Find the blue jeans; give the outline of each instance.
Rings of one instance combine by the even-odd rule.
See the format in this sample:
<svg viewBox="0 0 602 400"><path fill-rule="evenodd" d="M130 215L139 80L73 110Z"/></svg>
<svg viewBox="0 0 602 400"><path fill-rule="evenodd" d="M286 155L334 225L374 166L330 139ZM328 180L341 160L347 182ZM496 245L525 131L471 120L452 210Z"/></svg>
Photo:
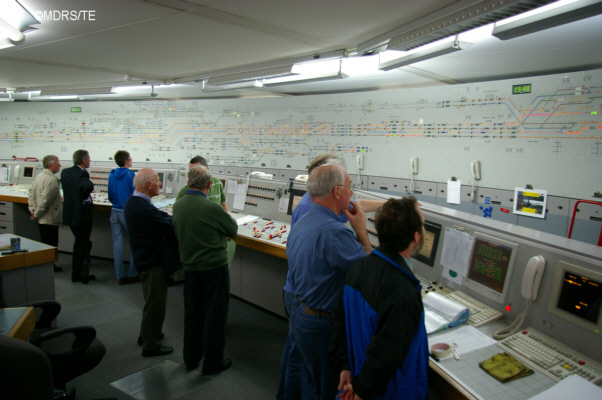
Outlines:
<svg viewBox="0 0 602 400"><path fill-rule="evenodd" d="M301 399L300 375L301 367L301 361L298 352L291 353L293 338L291 315L297 303L296 296L291 292L284 290L283 298L286 312L289 317L289 331L287 337L287 341L283 352L280 370L280 377L278 390L276 396L276 400L297 400Z"/></svg>
<svg viewBox="0 0 602 400"><path fill-rule="evenodd" d="M300 357L302 366L301 391L303 399L310 399L331 400L336 398L339 377L330 361L329 356L332 316L305 314L306 306L300 303L293 309L291 321L293 336L291 354L297 351Z"/></svg>
<svg viewBox="0 0 602 400"><path fill-rule="evenodd" d="M123 238L124 232L127 234L124 215L124 211L120 210L112 209L110 219L113 244L113 250L114 262L117 278L118 279L122 279L128 277L136 277L138 276L133 258L133 253L130 257L129 269L126 276L123 258Z"/></svg>

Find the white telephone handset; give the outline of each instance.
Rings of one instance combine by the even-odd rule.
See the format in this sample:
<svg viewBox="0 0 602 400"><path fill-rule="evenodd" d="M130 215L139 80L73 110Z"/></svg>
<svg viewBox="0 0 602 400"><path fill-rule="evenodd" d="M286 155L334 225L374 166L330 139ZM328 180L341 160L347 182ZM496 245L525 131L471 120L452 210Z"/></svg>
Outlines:
<svg viewBox="0 0 602 400"><path fill-rule="evenodd" d="M410 161L411 169L412 174L417 175L418 173L418 157L412 157Z"/></svg>
<svg viewBox="0 0 602 400"><path fill-rule="evenodd" d="M357 166L358 170L363 170L364 168L364 156L363 154L359 154L356 159L357 163Z"/></svg>
<svg viewBox="0 0 602 400"><path fill-rule="evenodd" d="M518 315L514 321L507 327L494 333L493 338L497 340L504 339L518 332L527 315L530 302L537 298L539 288L545 267L545 260L543 256L533 256L526 265L521 288L521 294L526 300L526 306L525 311Z"/></svg>
<svg viewBox="0 0 602 400"><path fill-rule="evenodd" d="M476 180L480 180L481 178L481 170L480 161L476 160L471 162L471 167L472 177Z"/></svg>
<svg viewBox="0 0 602 400"><path fill-rule="evenodd" d="M534 256L529 261L525 269L521 289L521 293L524 298L532 301L537 299L538 292L545 268L545 259L541 256Z"/></svg>

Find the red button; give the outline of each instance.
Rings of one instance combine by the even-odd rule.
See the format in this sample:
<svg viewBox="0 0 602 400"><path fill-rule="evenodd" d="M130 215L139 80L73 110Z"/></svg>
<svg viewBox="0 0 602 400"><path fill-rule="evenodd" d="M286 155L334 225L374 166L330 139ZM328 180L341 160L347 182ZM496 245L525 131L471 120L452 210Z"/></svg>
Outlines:
<svg viewBox="0 0 602 400"><path fill-rule="evenodd" d="M521 334L525 334L529 333L525 330L521 332L523 333Z"/></svg>
<svg viewBox="0 0 602 400"><path fill-rule="evenodd" d="M581 360L577 363L579 363L579 365L585 365L585 361Z"/></svg>

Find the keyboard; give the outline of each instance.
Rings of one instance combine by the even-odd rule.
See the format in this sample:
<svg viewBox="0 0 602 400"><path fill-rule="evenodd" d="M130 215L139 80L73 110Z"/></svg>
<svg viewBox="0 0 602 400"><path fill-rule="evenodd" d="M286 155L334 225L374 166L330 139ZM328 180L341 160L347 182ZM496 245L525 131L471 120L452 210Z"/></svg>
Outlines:
<svg viewBox="0 0 602 400"><path fill-rule="evenodd" d="M497 343L497 346L524 362L530 367L557 382L568 376L575 374L597 385L602 384L602 364L577 352L531 328L528 328L509 337Z"/></svg>
<svg viewBox="0 0 602 400"><path fill-rule="evenodd" d="M475 327L479 327L488 323L504 318L504 316L501 312L494 309L460 291L456 291L447 295L448 298L468 308L470 312L470 317L466 324L471 325Z"/></svg>

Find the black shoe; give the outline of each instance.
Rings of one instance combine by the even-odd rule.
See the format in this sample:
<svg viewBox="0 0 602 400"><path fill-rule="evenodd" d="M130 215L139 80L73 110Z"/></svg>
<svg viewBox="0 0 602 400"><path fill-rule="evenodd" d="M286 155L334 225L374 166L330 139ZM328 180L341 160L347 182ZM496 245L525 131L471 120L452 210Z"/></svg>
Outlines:
<svg viewBox="0 0 602 400"><path fill-rule="evenodd" d="M83 284L87 284L90 282L88 281L92 281L96 280L96 276L94 275L86 275L82 274L81 281Z"/></svg>
<svg viewBox="0 0 602 400"><path fill-rule="evenodd" d="M141 336L139 336L137 340L137 344L140 346L144 345L143 344L143 341ZM164 334L162 331L159 336L159 340L163 340L164 338Z"/></svg>
<svg viewBox="0 0 602 400"><path fill-rule="evenodd" d="M203 367L202 372L205 375L209 375L221 372L225 370L226 370L232 366L232 360L229 358L224 358L226 359L222 360L221 365L211 368L207 367Z"/></svg>
<svg viewBox="0 0 602 400"><path fill-rule="evenodd" d="M55 265L53 265L54 271L55 272L62 272L63 270L63 268L61 267L59 267Z"/></svg>
<svg viewBox="0 0 602 400"><path fill-rule="evenodd" d="M152 351L144 351L143 349L142 356L144 357L148 357L161 356L169 354L173 352L173 347L169 346L164 346L162 345L159 349Z"/></svg>

